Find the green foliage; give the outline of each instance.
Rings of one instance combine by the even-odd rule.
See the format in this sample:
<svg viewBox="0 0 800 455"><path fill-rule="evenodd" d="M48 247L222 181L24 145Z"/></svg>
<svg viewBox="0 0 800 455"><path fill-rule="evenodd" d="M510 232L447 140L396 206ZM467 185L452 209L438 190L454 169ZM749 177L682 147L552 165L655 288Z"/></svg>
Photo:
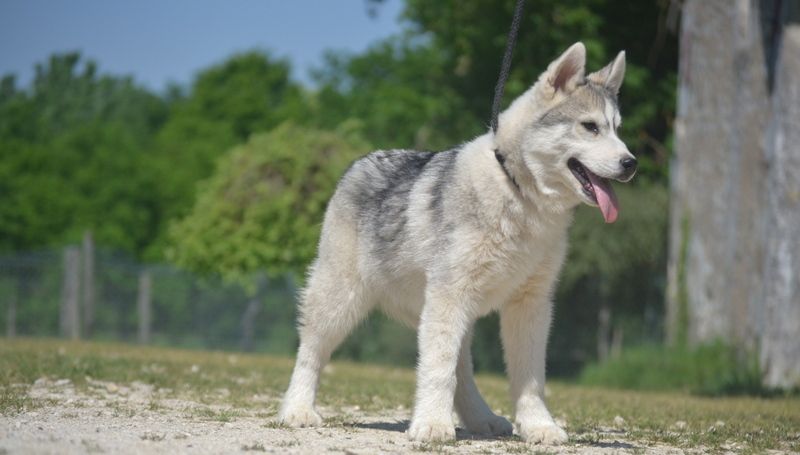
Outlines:
<svg viewBox="0 0 800 455"><path fill-rule="evenodd" d="M187 96L175 91L162 98L136 86L130 78L99 75L94 61L84 61L75 53L52 56L46 64L38 65L34 82L29 90L18 90L12 76L5 76L0 83L0 192L11 199L0 207L0 251L25 250L77 240L85 229L92 230L98 242L151 259L162 258L167 221L184 214L192 205L197 182L211 174L215 160L225 151L254 132L269 129L289 118L305 119L306 102L300 86L290 81L288 64L262 53L253 52L233 56L223 63L200 73Z"/></svg>
<svg viewBox="0 0 800 455"><path fill-rule="evenodd" d="M631 389L656 390L677 389L711 395L750 394L770 394L761 385L761 373L756 356L743 356L733 348L721 342L690 348L680 346L671 348L663 346L645 345L624 350L618 358L613 358L601 364L591 364L582 371L579 380L581 384Z"/></svg>
<svg viewBox="0 0 800 455"><path fill-rule="evenodd" d="M134 251L143 247L153 237L153 206L157 204L147 160L150 137L165 118L166 107L159 98L135 86L130 79L96 75L96 65L88 60L81 69L79 54L54 55L47 65L39 65L31 91L18 91L11 78L5 78L0 103L0 192L8 198L0 207L0 251L29 249L76 239L84 229L93 228L99 241Z"/></svg>
<svg viewBox="0 0 800 455"><path fill-rule="evenodd" d="M626 276L627 272L643 267L660 268L664 265L666 245L666 227L668 211L668 190L660 185L635 184L629 185L616 184L615 188L619 198L620 214L618 221L613 224L604 224L598 208L582 206L576 211L575 221L571 231L571 240L573 244L561 279L564 286L571 287L583 279L592 278L602 283L599 290L606 296L610 296L618 286L630 285Z"/></svg>
<svg viewBox="0 0 800 455"><path fill-rule="evenodd" d="M248 139L252 134L269 130L285 120L305 121L308 117L308 103L299 85L289 79L290 67L285 60L276 59L267 53L253 51L234 55L222 62L199 73L187 97L175 92L168 121L158 133L155 142L156 155L153 165L159 184L159 197L162 203L159 235L152 241L147 257L159 258L167 245L166 226L169 221L186 215L194 202L198 182L210 176L218 158L235 145Z"/></svg>
<svg viewBox="0 0 800 455"><path fill-rule="evenodd" d="M178 264L200 273L217 273L228 279L247 282L255 271L262 270L275 274L291 271L300 273L314 256L324 209L338 179L353 159L369 150L369 146L345 125L335 132L304 128L286 123L267 133L255 135L245 144L235 148L221 159L213 176L201 186L193 211L171 227L171 237L175 246L169 257Z"/></svg>
<svg viewBox="0 0 800 455"><path fill-rule="evenodd" d="M416 332L392 320L380 313L376 313L371 316L352 333L336 351L334 358L393 365L414 366L417 357Z"/></svg>
<svg viewBox="0 0 800 455"><path fill-rule="evenodd" d="M451 78L439 49L418 38L403 35L375 43L361 55L326 54L326 65L314 74L320 86L316 96L317 115L322 126L330 128L349 118L356 118L363 122L363 131L366 138L379 148L443 149L468 138L478 132L483 122L473 117L465 108L465 100L451 88Z"/></svg>
<svg viewBox="0 0 800 455"><path fill-rule="evenodd" d="M667 144L671 120L674 116L674 102L677 62L677 41L666 30L664 19L668 2L631 2L623 0L541 0L527 3L515 50L512 68L504 99L511 100L529 87L552 59L574 42L580 40L587 45L588 70L595 70L609 62L619 50L627 50L627 73L620 100L623 107L624 126L621 132L622 138L641 161L641 172L663 181L666 174ZM446 86L452 88L464 102L470 116L488 123L493 92L505 46L515 0L472 0L468 2L453 0L442 1L408 0L404 14L417 30L425 32L442 61L442 72L448 76Z"/></svg>
<svg viewBox="0 0 800 455"><path fill-rule="evenodd" d="M191 96L182 102L176 104L174 114L178 119L186 116L203 118L218 123L228 124L239 142L245 140L254 132L268 130L288 119L300 120L306 116L306 105L300 86L289 79L290 67L287 61L273 58L267 53L253 51L231 56L222 63L201 72L193 84Z"/></svg>

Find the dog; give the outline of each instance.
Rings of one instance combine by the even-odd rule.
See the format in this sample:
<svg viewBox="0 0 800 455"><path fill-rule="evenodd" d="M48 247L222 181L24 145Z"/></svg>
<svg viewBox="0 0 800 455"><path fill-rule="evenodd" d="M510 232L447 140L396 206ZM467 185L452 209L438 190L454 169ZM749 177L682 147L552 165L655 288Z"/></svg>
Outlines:
<svg viewBox="0 0 800 455"><path fill-rule="evenodd" d="M582 203L598 207L606 223L615 222L619 207L609 180L628 182L635 174L637 161L616 134L621 120L616 97L626 72L624 51L603 69L585 76L585 47L579 41L554 60L532 86L501 113L496 133L491 131L455 149L436 153L403 150L375 151L355 161L340 180L326 210L316 259L309 269L307 283L299 298L299 347L295 366L277 418L284 425L294 427L316 426L323 421L314 406L320 373L333 351L357 324L375 307L418 331L418 358L415 402L408 436L415 441L442 441L455 439L454 409L468 432L495 436L512 434L515 428L506 418L494 414L479 393L474 380L470 347L474 321L495 310L500 313L502 340L517 433L530 443L559 444L568 441L567 433L555 423L544 402L545 356L552 311L552 293L567 250L567 233L575 207Z"/></svg>

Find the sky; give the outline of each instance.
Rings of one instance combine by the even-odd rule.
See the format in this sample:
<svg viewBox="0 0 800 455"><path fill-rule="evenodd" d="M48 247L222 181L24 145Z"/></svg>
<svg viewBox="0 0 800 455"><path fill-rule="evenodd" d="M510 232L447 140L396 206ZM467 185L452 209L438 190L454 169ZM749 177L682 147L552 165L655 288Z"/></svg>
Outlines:
<svg viewBox="0 0 800 455"><path fill-rule="evenodd" d="M377 8L377 17L369 17L367 0L36 0L0 0L0 75L17 74L18 85L27 86L33 77L35 64L46 61L54 52L78 51L97 62L101 72L119 75L132 75L137 82L157 91L163 91L169 83L189 84L196 73L238 51L265 49L292 62L294 79L310 84L309 69L322 64L323 51L330 49L351 52L360 52L376 40L400 32L399 16L402 8L402 0L387 0Z"/></svg>

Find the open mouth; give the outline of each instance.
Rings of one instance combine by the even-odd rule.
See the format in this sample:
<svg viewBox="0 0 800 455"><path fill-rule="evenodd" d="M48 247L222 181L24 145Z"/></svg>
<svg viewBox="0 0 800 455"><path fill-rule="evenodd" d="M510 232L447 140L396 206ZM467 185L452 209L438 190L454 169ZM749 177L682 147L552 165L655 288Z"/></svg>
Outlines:
<svg viewBox="0 0 800 455"><path fill-rule="evenodd" d="M606 223L613 223L616 219L618 215L618 204L616 196L610 184L609 180L598 176L587 169L580 161L575 158L570 158L567 163L569 169L581 185L582 190L589 200L597 204L599 207Z"/></svg>
<svg viewBox="0 0 800 455"><path fill-rule="evenodd" d="M588 198L596 203L597 201L595 191L589 179L588 172L584 166L575 158L570 158L567 164L569 168L581 185L584 193Z"/></svg>

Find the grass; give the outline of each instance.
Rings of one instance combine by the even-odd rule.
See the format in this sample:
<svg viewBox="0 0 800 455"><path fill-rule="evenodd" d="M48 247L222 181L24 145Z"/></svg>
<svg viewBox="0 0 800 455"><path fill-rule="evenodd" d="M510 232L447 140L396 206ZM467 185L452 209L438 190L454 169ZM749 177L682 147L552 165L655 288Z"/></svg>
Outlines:
<svg viewBox="0 0 800 455"><path fill-rule="evenodd" d="M0 414L11 415L49 404L30 399L25 394L26 388L39 378L68 379L79 389L90 390L90 380L107 381L122 385L139 381L167 391L173 396L194 400L208 407L195 410L192 417L225 422L247 414L263 417L265 426L272 427L277 401L287 385L293 363L292 358L130 346L125 344L68 342L60 340L3 340L0 346ZM550 382L547 400L555 417L563 419L571 436L571 444L592 445L611 439L622 439L640 448L663 444L686 448L702 446L712 451L722 451L732 446L743 452L758 452L769 449L800 451L800 396L770 398L738 396L734 397L698 396L683 392L632 391ZM319 403L334 408L357 406L368 413L400 407L411 409L415 374L408 369L336 362L322 375ZM511 413L506 379L493 375L478 375L478 384L491 407L507 415ZM336 416L327 415L327 425L338 426ZM507 442L509 451L522 447L512 440ZM614 423L616 415L624 418L624 424ZM149 407L158 412L159 405L154 403Z"/></svg>

